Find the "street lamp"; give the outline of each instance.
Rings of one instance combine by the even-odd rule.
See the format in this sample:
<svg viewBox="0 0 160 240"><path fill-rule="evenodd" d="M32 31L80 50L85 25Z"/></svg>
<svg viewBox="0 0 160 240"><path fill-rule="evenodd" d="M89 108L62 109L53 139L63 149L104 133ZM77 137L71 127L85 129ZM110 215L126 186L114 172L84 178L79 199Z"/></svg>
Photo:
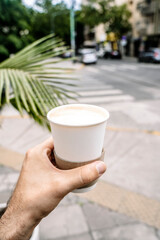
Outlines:
<svg viewBox="0 0 160 240"><path fill-rule="evenodd" d="M74 9L76 0L72 0L71 4L70 13L70 37L71 45L72 53L72 57L75 58L75 20Z"/></svg>

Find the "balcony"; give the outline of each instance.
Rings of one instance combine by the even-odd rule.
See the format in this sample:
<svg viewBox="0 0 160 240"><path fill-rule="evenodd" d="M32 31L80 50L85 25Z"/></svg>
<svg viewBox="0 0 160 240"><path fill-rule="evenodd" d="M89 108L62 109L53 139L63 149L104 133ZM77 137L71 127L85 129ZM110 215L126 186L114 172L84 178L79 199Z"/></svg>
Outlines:
<svg viewBox="0 0 160 240"><path fill-rule="evenodd" d="M137 4L137 8L141 13L142 15L147 16L152 15L156 12L157 4L156 6L156 1L153 1L153 0L149 3L146 2L148 1L143 1ZM160 4L158 4L158 8L160 11Z"/></svg>

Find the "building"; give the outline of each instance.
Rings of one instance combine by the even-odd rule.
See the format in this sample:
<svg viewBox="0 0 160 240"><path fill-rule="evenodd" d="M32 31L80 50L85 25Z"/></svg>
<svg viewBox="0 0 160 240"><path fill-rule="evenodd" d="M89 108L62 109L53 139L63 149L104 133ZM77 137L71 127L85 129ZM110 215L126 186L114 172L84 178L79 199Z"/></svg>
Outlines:
<svg viewBox="0 0 160 240"><path fill-rule="evenodd" d="M160 47L160 0L141 0L137 5L137 9L140 13L144 20L144 26L142 30L141 28L141 35L143 35L144 39L144 45L146 49L150 47Z"/></svg>
<svg viewBox="0 0 160 240"><path fill-rule="evenodd" d="M130 19L130 21L132 25L132 32L131 49L130 54L134 56L138 56L139 52L145 50L149 49L151 47L160 47L160 0L128 0L127 2L129 10L131 11L132 15Z"/></svg>
<svg viewBox="0 0 160 240"><path fill-rule="evenodd" d="M160 0L115 0L115 4L120 5L125 3L128 7L132 14L131 18L129 20L132 26L132 32L127 34L127 42L128 42L126 51L127 55L138 56L140 51L146 50L151 47L159 47L160 49ZM95 41L100 42L104 41L106 35L105 34L105 29L103 24L98 25L100 26L95 27L94 31L95 33ZM84 4L88 4L89 0L82 0L83 5Z"/></svg>

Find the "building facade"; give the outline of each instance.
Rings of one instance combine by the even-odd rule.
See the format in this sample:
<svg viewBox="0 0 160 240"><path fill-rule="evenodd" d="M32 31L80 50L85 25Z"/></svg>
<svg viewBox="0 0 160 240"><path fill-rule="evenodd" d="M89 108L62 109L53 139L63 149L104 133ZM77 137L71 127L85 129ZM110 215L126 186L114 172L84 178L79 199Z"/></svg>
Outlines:
<svg viewBox="0 0 160 240"><path fill-rule="evenodd" d="M138 56L140 51L142 51L146 50L151 47L155 47L160 48L160 0L115 0L115 4L120 5L125 3L132 14L131 18L129 20L132 26L132 32L127 34L127 41L128 43L126 53L128 55L134 56ZM103 24L101 24L95 28L95 39L97 42L102 41L105 39L105 29ZM83 5L90 1L88 0L82 0Z"/></svg>
<svg viewBox="0 0 160 240"><path fill-rule="evenodd" d="M138 56L140 51L143 51L148 49L151 47L160 47L160 0L128 0L127 3L128 7L132 14L130 21L132 25L132 30L131 49L130 54L134 56Z"/></svg>

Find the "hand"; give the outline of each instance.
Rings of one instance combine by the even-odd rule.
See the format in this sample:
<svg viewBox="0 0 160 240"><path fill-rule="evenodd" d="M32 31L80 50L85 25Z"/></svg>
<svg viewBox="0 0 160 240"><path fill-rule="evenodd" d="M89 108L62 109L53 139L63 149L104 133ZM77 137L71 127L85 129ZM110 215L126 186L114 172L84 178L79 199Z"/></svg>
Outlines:
<svg viewBox="0 0 160 240"><path fill-rule="evenodd" d="M6 239L20 239L18 240L29 239L25 237L31 235L34 228L40 221L44 217L48 215L58 204L66 194L75 189L83 186L95 180L105 172L106 168L105 164L99 161L77 168L70 170L61 170L56 168L51 162L51 154L53 150L53 140L50 138L43 143L29 150L26 155L23 164L19 179L7 209L5 213L0 221L0 239L3 240L1 226L8 225L12 226L4 231L9 231L11 238L3 238ZM24 238L17 237L20 232L25 233ZM15 230L11 232L15 223L16 227L16 233Z"/></svg>

